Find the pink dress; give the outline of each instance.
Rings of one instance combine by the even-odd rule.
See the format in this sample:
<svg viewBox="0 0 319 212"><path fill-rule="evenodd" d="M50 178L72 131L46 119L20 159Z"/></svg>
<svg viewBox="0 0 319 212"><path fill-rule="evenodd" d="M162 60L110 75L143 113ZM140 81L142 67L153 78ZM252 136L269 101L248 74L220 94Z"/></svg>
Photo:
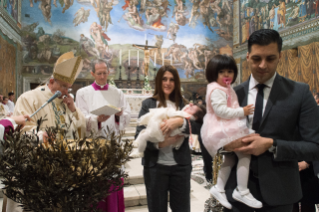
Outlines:
<svg viewBox="0 0 319 212"><path fill-rule="evenodd" d="M201 129L201 134L203 143L209 153L213 156L217 153L218 149L235 140L250 134L254 131L249 129L246 125L246 117L241 118L225 119L219 117L215 114L211 104L207 104L207 112L204 118L203 125ZM213 82L207 85L206 100L208 102L210 102L210 97L212 92L216 89L222 90L226 93L227 97L227 107L234 108L234 109L239 107L238 99L236 94L230 85L228 88L219 85L217 82Z"/></svg>

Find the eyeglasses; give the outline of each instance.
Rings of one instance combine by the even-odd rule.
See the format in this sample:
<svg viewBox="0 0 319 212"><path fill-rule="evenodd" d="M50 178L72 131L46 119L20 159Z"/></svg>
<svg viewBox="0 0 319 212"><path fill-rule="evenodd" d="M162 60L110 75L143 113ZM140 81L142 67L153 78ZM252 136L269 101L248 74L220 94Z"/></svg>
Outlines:
<svg viewBox="0 0 319 212"><path fill-rule="evenodd" d="M69 87L60 83L59 81L55 80L55 82L57 82L62 89L67 90L69 89Z"/></svg>

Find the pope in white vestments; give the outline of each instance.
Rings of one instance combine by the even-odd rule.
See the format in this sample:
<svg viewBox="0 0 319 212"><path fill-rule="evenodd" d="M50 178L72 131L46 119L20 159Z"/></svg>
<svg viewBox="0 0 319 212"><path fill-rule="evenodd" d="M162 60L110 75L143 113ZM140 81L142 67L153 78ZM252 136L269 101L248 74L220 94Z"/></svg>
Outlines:
<svg viewBox="0 0 319 212"><path fill-rule="evenodd" d="M94 136L104 136L108 135L107 126L111 132L119 133L122 130L129 124L131 113L130 107L129 106L122 91L114 87L107 84L107 79L109 72L107 65L104 60L97 60L93 62L91 75L95 78L95 82L93 84L78 90L76 96L76 106L85 114L87 128L86 132L89 136L92 132ZM113 193L100 202L98 208L103 211L112 212L124 212L125 208L124 203L124 198L123 189ZM100 115L98 116L91 113L93 110L104 106L105 105L112 105L118 108L121 108L121 111L113 115L108 116L106 115Z"/></svg>
<svg viewBox="0 0 319 212"><path fill-rule="evenodd" d="M32 114L51 98L57 90L61 91L62 95L61 97L55 99L32 117L30 122L26 123L22 131L32 131L37 129L37 120L46 116L46 119L41 126L38 134L41 140L43 134L46 135L45 128L48 127L54 127L57 123L60 128L68 130L66 137L73 140L73 131L77 132L77 137L81 137L81 129L85 130L85 118L81 111L76 107L72 97L68 94L68 90L71 86L82 69L82 59L79 57L74 57L73 52L69 52L64 54L57 60L53 75L47 84L38 87L21 95L17 100L14 112L14 116Z"/></svg>
<svg viewBox="0 0 319 212"><path fill-rule="evenodd" d="M46 127L55 127L57 122L60 128L68 130L66 136L67 139L73 139L73 131L76 132L77 136L81 137L85 130L85 118L81 111L76 107L72 97L68 94L68 90L72 85L82 69L83 63L81 57L74 57L73 52L69 52L60 56L55 65L53 75L50 79L47 84L25 93L18 98L14 111L14 116L27 115L31 115L53 96L56 91L60 91L62 93L61 97L55 99L32 117L29 121L26 122L24 127L22 130L26 132L35 132L37 133L40 141L46 141L47 137L45 130ZM6 212L18 212L22 211L22 208L18 206L19 204L8 198L6 205L7 205ZM37 120L41 118L41 117L46 119L41 126L39 132L36 131L37 127Z"/></svg>

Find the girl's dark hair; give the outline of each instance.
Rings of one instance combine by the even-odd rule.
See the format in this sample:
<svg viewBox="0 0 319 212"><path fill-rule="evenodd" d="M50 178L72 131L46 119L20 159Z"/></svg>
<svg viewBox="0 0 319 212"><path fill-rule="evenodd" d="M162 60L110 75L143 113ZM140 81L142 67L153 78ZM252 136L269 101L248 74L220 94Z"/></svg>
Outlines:
<svg viewBox="0 0 319 212"><path fill-rule="evenodd" d="M196 105L199 109L194 115L196 119L196 123L197 122L201 124L203 123L203 119L206 113L206 107L203 105L197 104L193 104Z"/></svg>
<svg viewBox="0 0 319 212"><path fill-rule="evenodd" d="M175 87L171 94L169 96L169 100L173 102L175 102L176 109L180 106L181 100L184 100L182 96L180 78L177 69L173 66L169 65L165 65L160 68L157 73L155 80L155 89L153 97L158 101L159 101L159 103L158 107L167 107L166 102L165 95L162 89L162 80L164 75L166 71L171 72L174 78Z"/></svg>
<svg viewBox="0 0 319 212"><path fill-rule="evenodd" d="M234 71L234 77L232 83L234 83L237 77L238 71L236 63L233 57L225 54L223 55L222 55L218 54L220 55L215 55L208 63L206 69L206 78L209 83L214 82L216 82L218 78L218 72L224 69L229 69Z"/></svg>

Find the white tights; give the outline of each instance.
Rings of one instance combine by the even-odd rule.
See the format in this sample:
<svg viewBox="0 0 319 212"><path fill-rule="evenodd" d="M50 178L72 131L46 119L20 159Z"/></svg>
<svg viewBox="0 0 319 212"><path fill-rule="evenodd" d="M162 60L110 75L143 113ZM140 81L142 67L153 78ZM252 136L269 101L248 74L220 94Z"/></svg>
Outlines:
<svg viewBox="0 0 319 212"><path fill-rule="evenodd" d="M239 191L243 191L247 190L248 183L249 169L250 165L251 155L246 155L242 153L236 152L237 158L238 156L237 173L236 171L237 179L237 187ZM225 155L224 158L224 162L221 166L218 174L217 183L216 185L219 191L224 191L226 183L229 177L232 168L235 164L235 156L233 155Z"/></svg>

